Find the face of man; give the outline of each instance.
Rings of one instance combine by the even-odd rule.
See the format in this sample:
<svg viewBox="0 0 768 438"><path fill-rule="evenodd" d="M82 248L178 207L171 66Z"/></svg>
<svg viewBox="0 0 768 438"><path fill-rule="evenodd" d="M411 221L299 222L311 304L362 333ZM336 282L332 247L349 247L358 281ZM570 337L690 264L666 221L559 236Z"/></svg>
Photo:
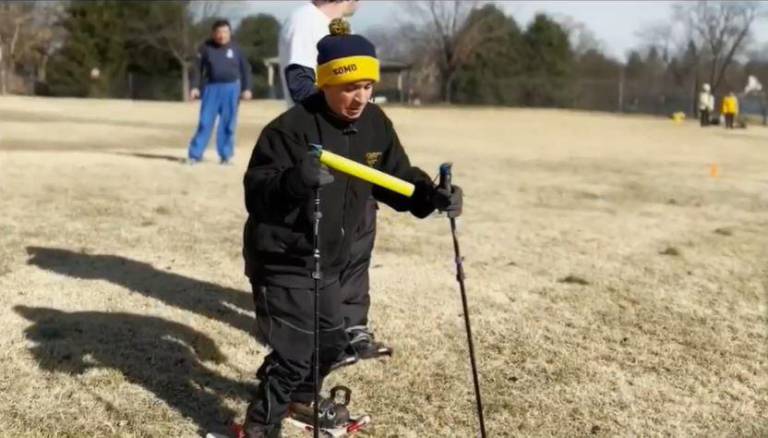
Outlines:
<svg viewBox="0 0 768 438"><path fill-rule="evenodd" d="M359 1L357 0L347 0L344 3L343 17L350 17L355 14L359 6Z"/></svg>
<svg viewBox="0 0 768 438"><path fill-rule="evenodd" d="M220 26L213 30L212 34L212 38L215 43L220 46L225 45L230 42L231 38L231 30L229 26L223 25L225 26Z"/></svg>
<svg viewBox="0 0 768 438"><path fill-rule="evenodd" d="M368 80L347 84L327 86L322 89L327 103L330 109L339 117L344 120L353 121L359 118L370 99L373 91L373 82Z"/></svg>

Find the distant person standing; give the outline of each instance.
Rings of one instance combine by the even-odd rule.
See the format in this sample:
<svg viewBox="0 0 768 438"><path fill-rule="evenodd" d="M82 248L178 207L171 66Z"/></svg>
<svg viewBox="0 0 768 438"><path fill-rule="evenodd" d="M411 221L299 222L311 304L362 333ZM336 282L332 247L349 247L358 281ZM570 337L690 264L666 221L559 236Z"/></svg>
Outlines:
<svg viewBox="0 0 768 438"><path fill-rule="evenodd" d="M739 109L739 105L738 100L734 92L730 92L728 95L723 98L722 107L722 113L725 119L725 129L734 129L734 121L738 113Z"/></svg>
<svg viewBox="0 0 768 438"><path fill-rule="evenodd" d="M219 119L216 142L221 164L229 164L234 153L235 135L237 120L237 113L240 99L251 100L251 67L239 48L231 39L231 24L226 20L216 20L211 29L211 38L203 43L198 51L196 63L192 77L191 99L200 99L202 90L202 100L197 130L189 145L188 161L191 165L201 162L218 115Z"/></svg>
<svg viewBox="0 0 768 438"><path fill-rule="evenodd" d="M330 33L331 22L349 24L337 19L352 16L357 10L359 5L357 0L316 0L307 2L293 12L283 25L279 40L279 58L285 98L289 107L299 103L316 93L316 72L318 56L318 42ZM360 359L369 359L392 355L392 349L383 343L376 341L373 333L368 326L368 316L370 305L370 286L369 269L375 241L378 204L372 196L366 202L365 213L353 230L353 243L351 248L349 265L345 268L346 276L341 293L343 297L342 308L347 333L350 343L345 355L333 367L353 364ZM351 139L358 131L354 125L344 134Z"/></svg>
<svg viewBox="0 0 768 438"><path fill-rule="evenodd" d="M700 123L702 127L710 126L710 119L711 115L714 111L715 103L715 99L711 92L710 85L707 83L703 84L701 92L699 94L698 107L700 118Z"/></svg>
<svg viewBox="0 0 768 438"><path fill-rule="evenodd" d="M283 25L279 37L279 57L282 82L284 95L289 107L300 102L317 91L315 84L315 69L317 65L317 43L325 36L329 34L329 26L332 19L352 16L358 8L358 0L315 0L307 2L292 13Z"/></svg>

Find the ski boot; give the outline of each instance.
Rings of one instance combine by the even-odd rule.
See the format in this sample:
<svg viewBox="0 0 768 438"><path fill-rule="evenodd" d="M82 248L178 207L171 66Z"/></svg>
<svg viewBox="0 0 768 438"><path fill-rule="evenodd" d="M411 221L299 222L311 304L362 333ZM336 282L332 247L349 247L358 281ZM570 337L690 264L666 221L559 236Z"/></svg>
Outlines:
<svg viewBox="0 0 768 438"><path fill-rule="evenodd" d="M342 386L336 386L330 390L330 398L321 398L319 404L319 419L320 435L324 438L343 438L354 434L362 430L371 422L371 418L367 415L356 417L351 416L347 407L351 398L351 390ZM312 433L314 420L314 404L292 403L289 409L289 414L286 421L290 424L308 433ZM341 395L342 401L338 402Z"/></svg>
<svg viewBox="0 0 768 438"><path fill-rule="evenodd" d="M332 364L331 371L354 364L361 360L374 359L378 358L389 357L393 356L393 349L383 343L375 341L373 333L365 326L355 326L347 328L347 333L350 340L349 345L340 358Z"/></svg>
<svg viewBox="0 0 768 438"><path fill-rule="evenodd" d="M368 327L364 326L354 326L348 328L347 332L350 339L350 345L360 359L372 359L387 356L392 356L393 352L392 348L380 342L376 342L374 335Z"/></svg>

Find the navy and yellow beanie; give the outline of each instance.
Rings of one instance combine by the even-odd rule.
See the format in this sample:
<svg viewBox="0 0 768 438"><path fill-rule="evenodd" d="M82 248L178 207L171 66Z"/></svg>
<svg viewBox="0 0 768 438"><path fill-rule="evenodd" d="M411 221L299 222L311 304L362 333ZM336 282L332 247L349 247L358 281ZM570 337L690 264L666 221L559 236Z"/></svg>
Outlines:
<svg viewBox="0 0 768 438"><path fill-rule="evenodd" d="M330 34L322 38L317 45L318 52L317 65L317 86L321 88L326 85L337 85L369 80L379 83L380 77L380 70L375 48L373 44L362 36L351 34L348 22L341 19L333 19L329 27Z"/></svg>

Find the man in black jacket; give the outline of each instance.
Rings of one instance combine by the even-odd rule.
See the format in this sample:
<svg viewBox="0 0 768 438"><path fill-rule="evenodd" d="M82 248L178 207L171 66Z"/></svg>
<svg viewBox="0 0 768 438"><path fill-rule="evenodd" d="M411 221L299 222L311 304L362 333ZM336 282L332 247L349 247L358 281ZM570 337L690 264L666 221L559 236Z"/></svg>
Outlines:
<svg viewBox="0 0 768 438"><path fill-rule="evenodd" d="M349 0L316 0L306 3L295 10L281 28L279 43L279 53L284 93L289 106L299 103L316 92L317 43L328 34L331 23L338 23L338 18L354 14L358 7L358 2ZM368 201L363 225L354 231L351 259L346 282L342 291L343 299L342 309L348 334L351 342L346 356L339 361L339 365L348 365L354 363L359 359L369 359L392 355L392 349L385 344L375 340L373 332L368 325L368 314L370 306L370 282L368 273L375 241L378 203L371 197Z"/></svg>
<svg viewBox="0 0 768 438"><path fill-rule="evenodd" d="M371 196L398 211L408 211L422 219L438 208L456 217L461 211L462 194L459 188L439 189L425 172L411 165L390 121L379 107L368 103L374 83L379 80L379 66L373 45L360 35L332 34L318 42L318 86L321 91L280 116L265 127L254 149L244 180L246 206L249 214L244 233L244 253L247 273L253 286L259 336L272 350L258 371L259 386L246 414L245 431L248 437L279 437L280 424L292 403L291 412L312 412L308 409L313 399L312 371L313 347L313 235L312 218L314 189L321 187L320 245L322 268L320 311L321 348L319 360L321 382L349 345L342 310L343 290L350 277L351 251L357 229L363 227L367 201ZM416 188L414 195L409 198L322 167L310 144L319 144L328 150L413 183ZM348 413L330 399L321 401L321 427L336 427L348 420Z"/></svg>

